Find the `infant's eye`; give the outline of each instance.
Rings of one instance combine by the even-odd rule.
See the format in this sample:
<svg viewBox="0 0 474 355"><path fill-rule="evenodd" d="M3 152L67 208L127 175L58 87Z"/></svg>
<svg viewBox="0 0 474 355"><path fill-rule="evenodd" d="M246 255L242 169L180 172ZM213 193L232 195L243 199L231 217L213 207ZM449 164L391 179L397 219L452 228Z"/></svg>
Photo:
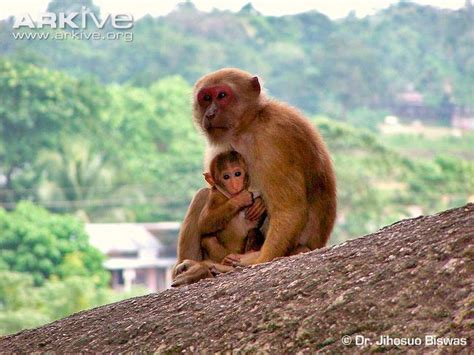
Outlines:
<svg viewBox="0 0 474 355"><path fill-rule="evenodd" d="M241 176L241 172L238 171L237 173L236 171L234 175L237 177Z"/></svg>
<svg viewBox="0 0 474 355"><path fill-rule="evenodd" d="M231 177L227 174L225 174L223 177L224 180L227 180Z"/></svg>

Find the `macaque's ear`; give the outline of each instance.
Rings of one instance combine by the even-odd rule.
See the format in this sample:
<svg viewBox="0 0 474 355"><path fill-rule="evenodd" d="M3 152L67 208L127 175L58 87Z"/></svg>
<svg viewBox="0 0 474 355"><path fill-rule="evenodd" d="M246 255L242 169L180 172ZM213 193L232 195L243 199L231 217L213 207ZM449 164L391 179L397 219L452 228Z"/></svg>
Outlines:
<svg viewBox="0 0 474 355"><path fill-rule="evenodd" d="M207 172L205 173L203 173L205 179L208 184L212 186L215 186L215 182L211 174Z"/></svg>
<svg viewBox="0 0 474 355"><path fill-rule="evenodd" d="M260 94L261 90L261 88L258 77L256 76L255 75L252 79L252 85L255 91L259 94Z"/></svg>

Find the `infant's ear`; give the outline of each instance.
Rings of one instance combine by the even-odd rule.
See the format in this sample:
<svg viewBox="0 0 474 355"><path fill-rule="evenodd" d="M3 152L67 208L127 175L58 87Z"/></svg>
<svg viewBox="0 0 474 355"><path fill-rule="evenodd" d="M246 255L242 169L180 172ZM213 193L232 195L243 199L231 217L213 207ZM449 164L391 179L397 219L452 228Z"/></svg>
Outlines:
<svg viewBox="0 0 474 355"><path fill-rule="evenodd" d="M203 174L203 175L207 183L211 186L215 186L215 182L211 174L207 172L206 172L204 173Z"/></svg>

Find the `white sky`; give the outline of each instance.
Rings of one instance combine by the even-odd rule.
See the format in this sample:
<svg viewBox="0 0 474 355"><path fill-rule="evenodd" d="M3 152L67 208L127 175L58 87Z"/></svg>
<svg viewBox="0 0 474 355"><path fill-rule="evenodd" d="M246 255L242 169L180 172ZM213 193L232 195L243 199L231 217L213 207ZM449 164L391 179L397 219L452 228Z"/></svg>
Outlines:
<svg viewBox="0 0 474 355"><path fill-rule="evenodd" d="M208 11L214 8L236 11L250 1L257 10L266 15L277 15L292 14L312 10L316 10L334 19L344 17L354 9L359 17L371 14L392 4L398 2L398 0L277 0L192 0L199 10ZM136 20L149 12L152 16L167 15L180 1L170 0L94 0L94 4L99 5L102 14L132 13ZM0 19L28 12L34 19L36 14L46 10L49 0L0 0ZM464 6L465 0L415 0L412 2L444 8L457 9Z"/></svg>

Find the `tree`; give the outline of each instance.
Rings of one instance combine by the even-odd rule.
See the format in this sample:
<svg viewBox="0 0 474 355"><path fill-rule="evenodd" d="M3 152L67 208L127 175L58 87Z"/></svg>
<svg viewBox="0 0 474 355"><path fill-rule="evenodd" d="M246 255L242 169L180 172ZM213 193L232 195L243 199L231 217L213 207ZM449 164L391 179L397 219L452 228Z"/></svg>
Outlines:
<svg viewBox="0 0 474 355"><path fill-rule="evenodd" d="M88 138L74 135L73 139L63 140L57 150L44 150L38 158L37 168L41 173L41 180L38 186L38 198L42 204L55 211L73 211L80 209L87 212L97 200L110 198L120 185L116 167L109 160L114 159L106 151L95 149Z"/></svg>
<svg viewBox="0 0 474 355"><path fill-rule="evenodd" d="M98 17L100 14L100 9L98 6L94 5L93 0L51 0L47 8L47 12L53 12L57 13L61 12L67 14L72 12L76 12L81 13L83 7L88 9Z"/></svg>
<svg viewBox="0 0 474 355"><path fill-rule="evenodd" d="M105 103L104 96L93 82L86 80L78 80L59 72L37 67L33 65L22 63L14 63L7 60L0 60L0 171L5 177L5 188L9 194L2 200L13 201L32 196L21 191L24 187L30 187L32 182L39 177L30 170L34 165L40 151L44 149L55 149L60 143L63 136L82 132L89 134L96 131L98 114Z"/></svg>
<svg viewBox="0 0 474 355"><path fill-rule="evenodd" d="M104 256L96 249L90 245L82 223L70 216L52 214L44 209L29 202L20 202L15 210L10 212L0 209L0 251L0 269L28 273L32 275L35 285L40 285L53 276L60 279L74 275L90 277L96 285L103 286L107 284L109 276L102 266Z"/></svg>
<svg viewBox="0 0 474 355"><path fill-rule="evenodd" d="M97 286L93 279L89 277L73 276L60 280L55 278L47 281L40 287L34 286L33 277L26 273L6 271L0 271L0 335L16 332L26 328L33 328L80 311L90 308L136 296L148 293L144 288L134 287L129 293L116 293L110 289Z"/></svg>
<svg viewBox="0 0 474 355"><path fill-rule="evenodd" d="M6 334L26 328L31 328L47 322L51 319L47 315L38 310L41 304L38 293L33 289L33 277L25 273L12 272L6 271L0 271L0 334Z"/></svg>
<svg viewBox="0 0 474 355"><path fill-rule="evenodd" d="M133 207L138 220L177 219L182 218L185 208L195 191L203 185L202 172L202 159L204 140L198 134L193 126L189 102L192 88L180 77L175 76L163 79L152 84L149 89L114 86L109 88L112 101L104 119L111 128L109 134L109 141L118 143L115 156L121 161L122 170L128 171L128 181L140 182L140 186L128 190L130 195L142 196L142 202Z"/></svg>

